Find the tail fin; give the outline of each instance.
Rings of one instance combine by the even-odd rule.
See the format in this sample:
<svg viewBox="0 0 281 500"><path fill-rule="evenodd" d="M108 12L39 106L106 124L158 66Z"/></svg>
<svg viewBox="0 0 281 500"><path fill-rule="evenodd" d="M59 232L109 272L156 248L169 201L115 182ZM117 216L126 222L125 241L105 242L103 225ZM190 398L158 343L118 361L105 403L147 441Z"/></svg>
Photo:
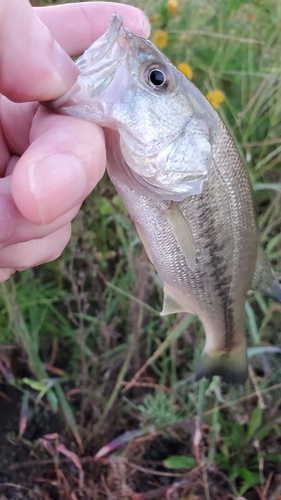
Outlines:
<svg viewBox="0 0 281 500"><path fill-rule="evenodd" d="M211 378L215 375L221 376L224 382L234 385L244 385L248 377L248 365L245 345L231 349L230 351L203 351L198 367L195 373L195 380L197 381L204 377L207 378Z"/></svg>

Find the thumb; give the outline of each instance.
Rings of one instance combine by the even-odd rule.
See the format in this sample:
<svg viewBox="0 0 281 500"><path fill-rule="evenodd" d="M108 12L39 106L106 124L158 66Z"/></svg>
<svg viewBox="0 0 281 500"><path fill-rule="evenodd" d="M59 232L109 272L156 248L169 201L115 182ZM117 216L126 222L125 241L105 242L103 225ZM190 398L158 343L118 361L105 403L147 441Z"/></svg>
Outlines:
<svg viewBox="0 0 281 500"><path fill-rule="evenodd" d="M0 92L10 99L17 102L50 100L57 97L68 90L77 78L78 71L71 59L56 42L47 28L36 15L28 0L0 0Z"/></svg>

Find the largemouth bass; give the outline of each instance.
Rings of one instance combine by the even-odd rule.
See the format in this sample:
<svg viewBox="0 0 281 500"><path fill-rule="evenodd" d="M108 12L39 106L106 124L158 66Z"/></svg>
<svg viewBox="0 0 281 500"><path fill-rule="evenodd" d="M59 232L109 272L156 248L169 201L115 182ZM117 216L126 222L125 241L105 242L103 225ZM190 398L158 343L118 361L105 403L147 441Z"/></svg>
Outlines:
<svg viewBox="0 0 281 500"><path fill-rule="evenodd" d="M134 222L142 242L164 285L163 315L183 311L195 313L202 322L206 333L206 342L195 376L196 380L218 374L228 383L244 384L248 376L244 322L244 308L248 289L261 290L281 302L281 287L259 242L259 233L253 198L253 192L249 176L230 135L215 110L195 86L179 72L151 42L135 35L123 26L121 18L114 14L108 31L87 50L76 62L81 73L75 85L63 96L50 104L58 112L91 120L104 127L108 154L108 173Z"/></svg>

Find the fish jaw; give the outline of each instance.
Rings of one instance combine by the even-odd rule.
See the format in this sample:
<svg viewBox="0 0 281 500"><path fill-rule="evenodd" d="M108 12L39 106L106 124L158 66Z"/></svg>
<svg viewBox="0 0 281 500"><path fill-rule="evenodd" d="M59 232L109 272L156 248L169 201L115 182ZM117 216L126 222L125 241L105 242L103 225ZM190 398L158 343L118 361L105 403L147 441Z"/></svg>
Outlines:
<svg viewBox="0 0 281 500"><path fill-rule="evenodd" d="M112 115L111 103L109 97L105 103L100 97L106 89L111 88L111 84L114 79L118 67L124 65L128 52L128 38L127 31L124 27L121 19L117 14L113 14L110 23L110 28L83 53L75 62L80 72L76 82L70 90L57 99L41 103L55 110L59 113L87 119L101 125L108 125L109 121L109 116ZM118 93L118 88L114 85L116 100ZM124 89L119 84L119 90L121 94Z"/></svg>

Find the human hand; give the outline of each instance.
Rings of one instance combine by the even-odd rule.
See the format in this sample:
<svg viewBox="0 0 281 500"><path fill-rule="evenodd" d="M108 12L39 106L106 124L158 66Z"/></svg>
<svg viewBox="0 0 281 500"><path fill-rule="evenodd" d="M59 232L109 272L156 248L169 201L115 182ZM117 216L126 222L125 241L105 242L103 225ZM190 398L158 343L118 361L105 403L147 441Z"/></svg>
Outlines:
<svg viewBox="0 0 281 500"><path fill-rule="evenodd" d="M55 115L37 103L57 98L73 85L77 77L77 69L69 56L79 55L107 29L109 20L113 12L119 13L127 27L141 36L149 36L148 22L141 12L132 6L105 2L79 3L37 8L32 8L27 0L7 0L0 3L0 152L0 283L17 270L21 270L58 258L70 238L70 222L78 211L84 199L93 189L104 173L106 157L103 131L95 124L75 118Z"/></svg>

